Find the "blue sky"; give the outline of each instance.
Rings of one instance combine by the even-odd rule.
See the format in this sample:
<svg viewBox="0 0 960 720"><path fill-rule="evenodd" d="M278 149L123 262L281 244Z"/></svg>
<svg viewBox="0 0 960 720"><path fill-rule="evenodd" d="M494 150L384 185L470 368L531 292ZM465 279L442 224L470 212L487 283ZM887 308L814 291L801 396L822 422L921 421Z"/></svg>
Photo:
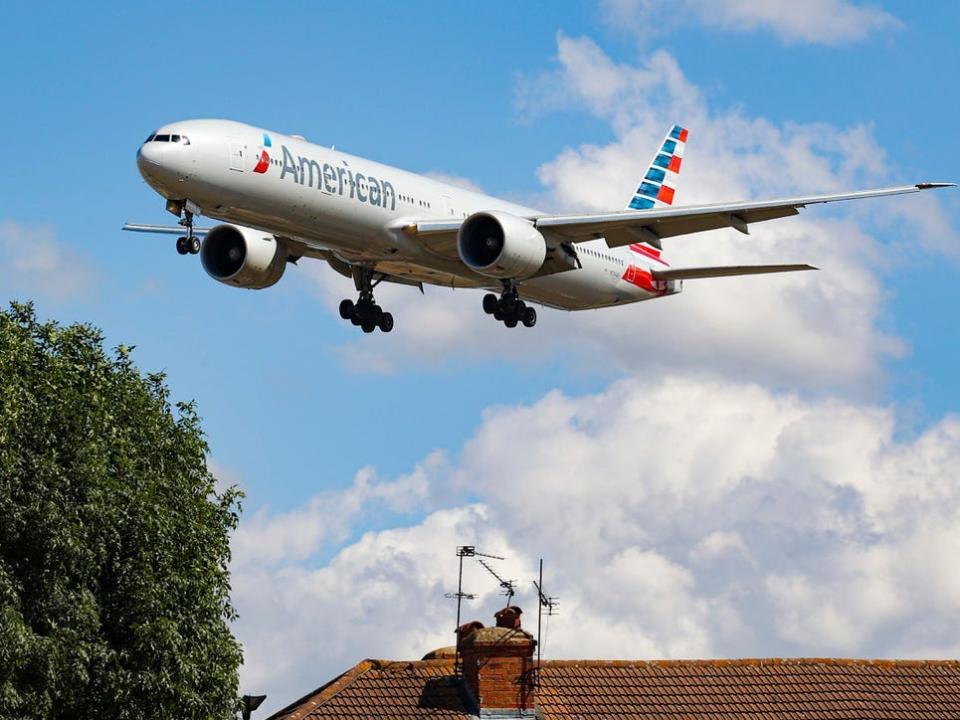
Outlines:
<svg viewBox="0 0 960 720"><path fill-rule="evenodd" d="M535 4L492 3L458 8L421 3L365 6L293 4L281 11L267 6L169 3L160 8L123 5L42 10L15 5L9 19L19 29L0 51L11 72L5 84L4 136L34 147L9 154L1 186L9 219L30 227L45 226L96 269L97 285L87 294L61 302L37 296L41 312L64 320L85 319L104 327L111 341L135 344L143 368L166 367L176 396L198 399L217 459L240 472L252 490L250 505L291 503L328 483L341 482L360 466L371 462L386 473L401 470L431 447L451 447L477 424L481 408L500 402L529 401L555 386L575 392L597 387L607 377L571 373L562 356L537 366L497 361L375 378L350 372L331 349L352 331L316 304L295 278L263 293L229 292L180 259L162 239L122 234L116 230L125 220L166 221L160 201L141 181L132 160L137 145L154 126L182 117L230 117L294 133L416 171L436 170L469 178L496 195L525 196L540 192L535 168L567 146L609 140L610 128L576 108L527 122L514 112L515 77L544 70L556 52L556 32L595 36L611 56L628 63L644 50L633 34L609 28L600 8L578 3L558 5L547 24ZM644 45L667 48L718 106L742 106L776 121L869 124L898 169L891 181L956 178L960 144L949 125L960 109L957 91L941 75L960 61L955 44L942 41L960 22L948 5L892 4L891 13L908 19L904 28L849 47L787 46L762 32L731 37L695 27L646 39ZM954 267L921 257L892 277L891 322L912 344L912 357L893 368L893 400L921 404L923 417L936 416L960 403L960 387L953 374L959 351L951 323L957 296ZM302 449L314 456L317 476L303 477Z"/></svg>
<svg viewBox="0 0 960 720"><path fill-rule="evenodd" d="M566 315L554 314L526 336L501 337L494 346L443 347L436 358L419 357L393 336L360 337L332 311L335 293L353 294L328 268L292 269L277 286L262 292L239 291L212 282L195 262L177 255L168 239L120 233L123 221L169 222L161 201L140 179L133 160L137 146L155 126L178 119L221 116L291 133L408 169L464 177L496 195L561 206L566 196L551 172L565 151L630 146L629 123L658 107L655 93L627 119L564 86L562 52L599 53L616 68L645 67L655 52L670 56L696 94L719 132L740 117L767 124L788 138L797 127L832 135L861 127L864 147L883 156L882 167L846 155L846 148L820 150L819 157L853 185L960 179L960 92L951 75L960 64L960 15L950 3L883 3L884 17L860 37L811 42L771 23L742 31L678 2L673 23L625 3L553 3L548 14L539 3L270 4L170 2L152 6L125 4L45 8L15 3L4 15L13 29L0 50L5 75L0 129L9 144L1 183L2 300L34 298L42 316L94 322L105 330L109 342L133 344L142 369L166 369L174 397L198 401L217 468L248 490L247 513L296 511L316 495L349 489L361 467L373 466L379 478L405 477L435 451L465 457L497 409L534 406L554 391L577 398L609 393L613 383L647 380L680 365L691 375L728 377L813 402L852 402L896 410L897 436L917 437L960 407L957 331L960 191L945 191L936 199L939 232L905 215L885 217L875 204L863 210L823 211L820 218L853 222L874 240L861 256L871 297L864 333L896 337L902 349L871 355L869 342L856 361L870 367L861 382L838 370L824 383L777 359L739 366L720 335L715 352L731 356L729 372L687 352L691 338L676 341L664 365L657 365L657 302L621 314L623 335L649 334L649 350L608 363L602 336L585 355L576 333L564 334ZM416 509L374 509L308 553L318 568L368 530L415 524L447 500L440 491ZM739 182L750 169L730 165L730 198L765 194L755 180ZM829 190L794 168L788 187L805 191ZM723 299L729 285L689 285L686 294ZM406 296L398 325L418 323L417 298ZM49 249L50 262L18 263L36 242ZM818 282L842 287L852 280L826 267ZM696 173L697 126L692 126L688 172ZM461 491L462 503L485 497L483 486ZM481 316L478 296L455 307ZM371 372L371 359L389 361L390 372ZM427 302L443 302L445 290L429 288ZM847 241L835 231L824 248ZM687 106L682 95L663 110ZM688 120L663 114L662 125ZM772 328L753 327L749 334L760 337ZM709 193L692 179L691 194ZM747 243L766 241L759 228Z"/></svg>

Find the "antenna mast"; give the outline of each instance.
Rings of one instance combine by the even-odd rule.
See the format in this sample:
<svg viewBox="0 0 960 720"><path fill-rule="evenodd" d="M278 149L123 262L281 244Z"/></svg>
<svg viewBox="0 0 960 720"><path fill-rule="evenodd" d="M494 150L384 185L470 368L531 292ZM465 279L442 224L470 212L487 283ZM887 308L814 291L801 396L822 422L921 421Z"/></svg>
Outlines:
<svg viewBox="0 0 960 720"><path fill-rule="evenodd" d="M546 595L543 590L543 559L540 557L539 566L539 581L533 581L538 593L538 617L537 640L537 662L536 683L538 688L540 684L540 676L542 646L541 635L542 618L544 606L548 609L547 616L550 617L556 614L555 609L559 604L558 598Z"/></svg>
<svg viewBox="0 0 960 720"><path fill-rule="evenodd" d="M463 576L463 557L473 557L476 553L474 546L457 546L456 552L459 559L458 582L458 588L456 593L446 593L445 598L456 598L457 604L455 634L455 659L454 676L459 677L461 668L460 663L461 658L460 653L460 634L459 630L461 623L461 608L463 599L474 599L475 595L463 592L462 582Z"/></svg>

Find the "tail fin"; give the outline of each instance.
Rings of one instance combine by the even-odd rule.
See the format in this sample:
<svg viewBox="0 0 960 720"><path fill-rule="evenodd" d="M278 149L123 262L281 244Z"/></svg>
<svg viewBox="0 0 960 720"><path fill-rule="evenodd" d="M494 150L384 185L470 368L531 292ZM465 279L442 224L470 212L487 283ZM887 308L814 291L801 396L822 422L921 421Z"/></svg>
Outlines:
<svg viewBox="0 0 960 720"><path fill-rule="evenodd" d="M670 130L627 206L627 210L641 210L668 207L672 205L677 186L688 130L675 124Z"/></svg>

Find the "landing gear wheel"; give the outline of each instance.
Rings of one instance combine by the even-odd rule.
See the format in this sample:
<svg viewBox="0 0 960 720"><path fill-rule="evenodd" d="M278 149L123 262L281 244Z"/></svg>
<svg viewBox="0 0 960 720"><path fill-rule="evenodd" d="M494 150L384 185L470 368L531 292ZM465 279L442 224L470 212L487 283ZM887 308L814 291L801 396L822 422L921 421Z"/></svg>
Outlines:
<svg viewBox="0 0 960 720"><path fill-rule="evenodd" d="M187 237L179 237L176 241L176 248L178 253L182 255L186 255L190 250L189 241Z"/></svg>
<svg viewBox="0 0 960 720"><path fill-rule="evenodd" d="M537 314L535 309L531 307L525 307L521 317L523 325L528 328L531 328L535 326L537 319Z"/></svg>
<svg viewBox="0 0 960 720"><path fill-rule="evenodd" d="M526 305L519 295L515 285L511 282L504 281L503 285L504 289L499 298L492 293L484 295L483 302L483 308L485 312L492 315L498 321L503 322L508 328L513 328L522 322L525 327L533 327L537 320L537 314L535 309Z"/></svg>
<svg viewBox="0 0 960 720"><path fill-rule="evenodd" d="M352 273L359 296L355 302L349 299L344 299L339 305L339 313L342 318L348 320L355 326L359 326L364 333L371 333L378 328L385 333L392 331L394 324L393 316L389 313L384 311L376 302L373 293L374 288L383 280L388 277L384 274L375 279L377 272L372 268L360 266L353 266Z"/></svg>
<svg viewBox="0 0 960 720"><path fill-rule="evenodd" d="M354 313L358 320L360 325L369 323L375 326L377 318L376 311L376 307L370 299L361 297L357 302L354 309Z"/></svg>
<svg viewBox="0 0 960 720"><path fill-rule="evenodd" d="M201 246L200 240L196 237L190 238L189 246L189 250L190 254L197 254L200 252Z"/></svg>

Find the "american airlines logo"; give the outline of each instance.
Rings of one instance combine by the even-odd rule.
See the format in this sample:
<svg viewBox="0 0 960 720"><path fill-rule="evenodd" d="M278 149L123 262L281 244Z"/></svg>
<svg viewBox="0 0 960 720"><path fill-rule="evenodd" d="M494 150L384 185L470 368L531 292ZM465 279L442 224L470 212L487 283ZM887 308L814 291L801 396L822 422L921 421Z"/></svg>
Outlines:
<svg viewBox="0 0 960 720"><path fill-rule="evenodd" d="M396 203L396 193L390 182L360 173L354 173L349 167L335 166L302 156L295 157L285 145L281 145L282 162L281 181L289 175L295 183L315 188L329 194L335 194L376 206L394 210ZM265 172L270 164L269 156L265 148L254 172ZM264 135L265 146L270 147L269 136Z"/></svg>
<svg viewBox="0 0 960 720"><path fill-rule="evenodd" d="M266 148L272 147L272 142L270 137L267 133L263 133L263 149L256 166L254 167L253 172L258 173L266 173L266 172L270 165L270 157Z"/></svg>

